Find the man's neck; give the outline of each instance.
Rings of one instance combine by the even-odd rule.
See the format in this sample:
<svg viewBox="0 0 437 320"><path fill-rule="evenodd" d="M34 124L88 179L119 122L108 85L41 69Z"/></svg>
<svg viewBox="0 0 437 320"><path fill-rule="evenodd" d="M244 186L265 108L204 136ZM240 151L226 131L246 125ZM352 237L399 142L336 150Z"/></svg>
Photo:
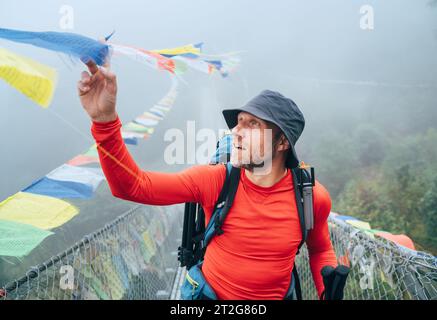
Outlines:
<svg viewBox="0 0 437 320"><path fill-rule="evenodd" d="M245 169L245 174L248 179L253 183L259 186L264 187L270 187L272 186L281 180L287 173L287 168L283 165L273 165L271 169L268 174L260 174L260 173L253 170Z"/></svg>

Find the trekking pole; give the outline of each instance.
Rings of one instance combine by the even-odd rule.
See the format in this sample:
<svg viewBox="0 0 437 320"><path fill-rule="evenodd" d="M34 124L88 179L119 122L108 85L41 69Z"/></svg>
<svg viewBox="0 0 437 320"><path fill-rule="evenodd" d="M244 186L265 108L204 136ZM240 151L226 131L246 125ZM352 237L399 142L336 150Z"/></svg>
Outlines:
<svg viewBox="0 0 437 320"><path fill-rule="evenodd" d="M343 298L344 293L344 289L346 282L346 280L350 271L349 267L343 265L339 265L335 270L335 277L333 282L332 291L333 292L332 296L332 300L342 300Z"/></svg>
<svg viewBox="0 0 437 320"><path fill-rule="evenodd" d="M338 265L335 269L331 266L326 266L322 268L321 272L325 289L321 296L321 300L342 300L343 298L344 289L348 275L350 271L349 267L342 265Z"/></svg>
<svg viewBox="0 0 437 320"><path fill-rule="evenodd" d="M180 247L178 247L178 259L180 262L181 267L187 266L187 267L191 266L193 258L193 239L195 227L195 223L196 205L195 203L186 203L185 206L183 227L182 238L182 242Z"/></svg>
<svg viewBox="0 0 437 320"><path fill-rule="evenodd" d="M322 268L321 272L323 279L324 286L324 290L321 296L321 300L331 300L332 285L335 275L335 269L331 266L326 266Z"/></svg>

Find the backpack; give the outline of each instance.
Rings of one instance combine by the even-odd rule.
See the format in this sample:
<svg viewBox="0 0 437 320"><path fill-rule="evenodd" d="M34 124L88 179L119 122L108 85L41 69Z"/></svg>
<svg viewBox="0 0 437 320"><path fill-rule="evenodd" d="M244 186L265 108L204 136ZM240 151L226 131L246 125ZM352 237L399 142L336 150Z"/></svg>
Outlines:
<svg viewBox="0 0 437 320"><path fill-rule="evenodd" d="M183 299L217 299L212 289L206 282L201 271L204 256L208 245L213 237L223 234L222 226L233 203L239 182L240 174L240 168L233 167L229 161L232 139L232 135L226 135L217 142L216 152L210 162L211 166L221 163L226 164L226 178L209 222L205 227L205 214L200 204L194 203L185 203L182 243L178 250L178 258L181 267L186 267L188 271L181 291ZM297 207L301 226L302 240L298 247L297 255L305 241L309 232L313 227L313 215L312 188L315 184L314 168L312 166L309 173L303 162L297 167L292 169L292 173ZM301 288L298 273L294 264L290 284L284 299L289 300L302 300Z"/></svg>

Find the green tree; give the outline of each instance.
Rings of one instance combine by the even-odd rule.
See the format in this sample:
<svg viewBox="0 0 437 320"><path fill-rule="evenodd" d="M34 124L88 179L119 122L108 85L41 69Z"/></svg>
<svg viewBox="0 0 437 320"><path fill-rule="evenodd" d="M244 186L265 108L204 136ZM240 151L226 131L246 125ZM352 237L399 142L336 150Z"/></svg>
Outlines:
<svg viewBox="0 0 437 320"><path fill-rule="evenodd" d="M426 239L424 239L428 245L436 249L437 249L437 175L434 175L432 183L431 181L430 187L426 192L424 196L420 202L420 209L422 210L423 214L426 231Z"/></svg>

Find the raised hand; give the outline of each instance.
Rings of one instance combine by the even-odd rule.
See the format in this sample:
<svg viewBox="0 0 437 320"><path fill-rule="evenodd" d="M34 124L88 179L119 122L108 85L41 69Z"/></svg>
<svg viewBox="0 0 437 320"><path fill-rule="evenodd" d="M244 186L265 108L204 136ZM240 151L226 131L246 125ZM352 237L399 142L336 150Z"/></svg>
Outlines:
<svg viewBox="0 0 437 320"><path fill-rule="evenodd" d="M99 122L107 122L115 120L117 118L116 107L117 83L115 74L109 70L109 63L102 67L98 67L93 61L86 62L89 72L85 71L82 72L81 79L78 83L78 92L82 106L86 110L92 121Z"/></svg>

